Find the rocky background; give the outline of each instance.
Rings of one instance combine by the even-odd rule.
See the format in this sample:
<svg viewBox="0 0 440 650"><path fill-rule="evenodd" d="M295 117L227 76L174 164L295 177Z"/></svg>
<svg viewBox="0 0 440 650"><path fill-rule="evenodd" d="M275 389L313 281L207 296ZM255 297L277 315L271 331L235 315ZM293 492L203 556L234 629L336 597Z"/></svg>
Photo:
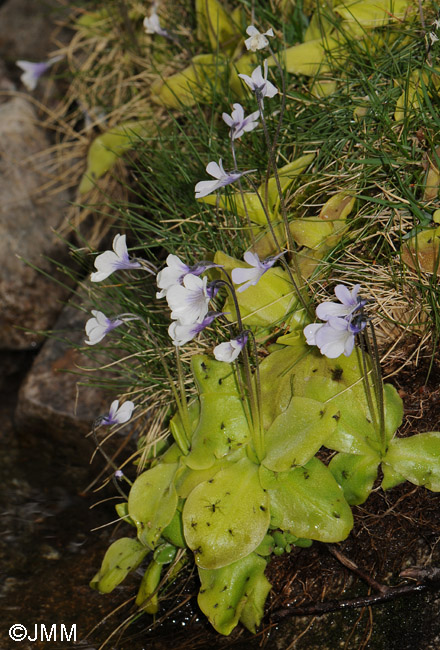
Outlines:
<svg viewBox="0 0 440 650"><path fill-rule="evenodd" d="M89 588L88 583L98 567L113 529L105 528L91 534L90 530L116 518L112 506L90 510L91 505L107 495L96 495L88 486L103 468L98 460L89 464L94 448L88 435L95 416L105 413L113 396L91 387L79 387L79 377L68 372L91 363L62 339L82 342L87 314L68 305L73 287L66 286L67 277L58 270L60 264L70 264L67 247L54 233L65 220L69 204L75 197L67 191L46 190L50 185L52 135L43 129L40 102L46 105L56 101L60 89L46 76L33 93L28 93L21 83L16 60L41 61L72 36L58 26L68 8L53 0L7 0L0 3L0 257L2 261L0 269L0 513L0 608L2 612L0 628L0 648L39 648L47 644L11 641L7 633L14 623L24 624L32 637L35 624L77 625L77 647L92 648L83 638L114 606ZM52 330L59 333L56 338L47 338L44 333ZM49 642L50 647L73 647L73 643L62 645Z"/></svg>

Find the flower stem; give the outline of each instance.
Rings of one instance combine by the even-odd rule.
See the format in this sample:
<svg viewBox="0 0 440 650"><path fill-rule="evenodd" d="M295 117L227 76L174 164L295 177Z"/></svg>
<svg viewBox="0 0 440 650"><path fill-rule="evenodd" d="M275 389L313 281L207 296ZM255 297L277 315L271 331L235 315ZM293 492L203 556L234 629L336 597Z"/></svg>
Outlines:
<svg viewBox="0 0 440 650"><path fill-rule="evenodd" d="M369 328L371 332L372 340L373 344L371 345L368 335L366 337L368 351L373 360L373 378L376 401L378 407L379 421L379 430L383 455L386 451L385 420L384 403L383 384L376 336L373 324L369 320Z"/></svg>
<svg viewBox="0 0 440 650"><path fill-rule="evenodd" d="M261 413L260 401L255 394L248 351L246 345L242 351L243 366L245 377L250 415L249 421L254 449L258 459L260 462L264 457L264 450L263 435L261 429L261 424L260 411ZM240 336L246 333L244 329L236 293L231 279L226 270L223 268L221 269L227 278L227 280L219 280L218 283L226 287L229 291L233 300L237 318L237 323ZM239 369L236 374L240 376Z"/></svg>
<svg viewBox="0 0 440 650"><path fill-rule="evenodd" d="M177 350L177 354L179 373L179 379L181 396L180 397L175 385L164 356L157 339L154 334L150 325L143 317L132 314L124 314L120 316L132 316L131 320L139 320L146 328L149 336L154 343L174 397L183 427L183 437L174 436L176 442L183 454L186 455L189 453L189 445L190 431L189 416L185 390L184 387L182 370L179 368L180 358Z"/></svg>
<svg viewBox="0 0 440 650"><path fill-rule="evenodd" d="M245 211L246 219L249 230L252 246L255 246L255 237L252 226L247 206L245 201L243 187L241 181L241 176L238 179L238 186L243 205L244 211ZM235 147L234 141L231 137L231 147L233 160L234 164L234 168L237 169L237 165Z"/></svg>

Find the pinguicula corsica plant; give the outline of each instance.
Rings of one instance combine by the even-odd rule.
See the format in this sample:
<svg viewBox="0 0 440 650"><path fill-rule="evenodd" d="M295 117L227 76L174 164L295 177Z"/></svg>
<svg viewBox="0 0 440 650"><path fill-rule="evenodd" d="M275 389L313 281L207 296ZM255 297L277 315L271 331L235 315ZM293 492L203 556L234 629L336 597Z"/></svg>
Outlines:
<svg viewBox="0 0 440 650"><path fill-rule="evenodd" d="M212 261L182 260L172 252L159 273L149 261L130 258L123 235L115 236L114 249L97 257L91 280L99 282L114 272L156 273L157 299L168 304L171 320L168 332L176 355L177 381L160 353L175 401L169 420L170 440L132 484L119 470L118 483L130 489L116 511L134 530L111 545L91 585L103 593L113 590L129 572L146 563L136 600L138 607L151 614L158 612L161 589L192 556L200 577L199 606L218 632L228 635L240 621L253 633L261 621L271 586L264 572L271 556L291 551L292 546L307 547L315 540L332 544L347 538L353 526L351 506L365 503L379 476L384 490L407 480L435 491L440 491L440 432L427 432L403 439L395 436L403 415L402 401L392 385L382 383L377 346L369 314L371 304L358 285L350 287L335 282L336 302L324 302L317 306L315 323L310 289L305 285L295 250L299 230L290 227L283 195L293 176L312 162L309 155L288 164L284 170L277 170L265 116L266 106L279 90L268 78L267 62L248 75L239 75L256 99L256 110L247 116L238 102L223 118L230 130L234 169L226 171L221 160L208 163L207 172L215 180L202 180L194 187L198 200L219 204L241 216L250 241L242 263L218 250ZM238 171L235 142L260 125L269 148L269 169L265 181L257 188L251 171ZM130 312L110 317L96 310L85 328L90 346L136 319L146 327L146 335L154 345L154 333L146 320ZM221 332L223 323L225 334L210 354L193 354L190 366L198 394L188 398L180 350L207 330ZM94 423L109 425L125 423L135 405L125 407L114 401L110 414ZM246 44L255 51L268 47L271 29L262 34L251 25ZM324 448L335 452L327 465L316 455ZM262 227L269 254L264 256L258 238ZM230 185L235 187L223 197L212 194ZM307 236L307 224L296 224ZM279 75L283 73L271 50ZM252 191L244 192L243 184L249 183ZM347 206L345 195L339 217ZM338 236L335 228L326 236Z"/></svg>

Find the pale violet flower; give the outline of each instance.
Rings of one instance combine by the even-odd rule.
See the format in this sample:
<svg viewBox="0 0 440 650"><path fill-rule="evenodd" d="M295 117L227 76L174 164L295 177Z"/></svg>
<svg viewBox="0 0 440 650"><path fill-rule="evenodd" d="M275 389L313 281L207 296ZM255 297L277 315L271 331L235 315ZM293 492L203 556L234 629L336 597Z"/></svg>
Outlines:
<svg viewBox="0 0 440 650"><path fill-rule="evenodd" d="M156 293L156 298L162 298L166 296L168 290L175 285L181 285L185 276L189 273L198 276L206 270L210 268L218 267L221 266L211 262L203 261L191 266L189 266L182 261L179 257L173 254L169 254L166 260L167 266L157 274L156 282L158 287L161 291Z"/></svg>
<svg viewBox="0 0 440 650"><path fill-rule="evenodd" d="M189 273L183 279L183 285L176 284L170 287L166 294L166 299L171 310L171 318L180 321L180 324L188 325L201 322L207 314L210 300L213 296L213 292L208 285L208 277L201 278L193 274Z"/></svg>
<svg viewBox="0 0 440 650"><path fill-rule="evenodd" d="M260 65L253 71L251 76L244 74L239 74L239 75L252 91L256 93L258 99L264 100L262 99L265 97L271 98L277 94L278 90L271 82L267 80L268 68L267 60L264 63L264 76Z"/></svg>
<svg viewBox="0 0 440 650"><path fill-rule="evenodd" d="M348 357L353 351L355 342L355 335L361 331L366 325L365 321L358 319L351 321L345 318L332 317L325 323L320 324L316 323L308 325L304 328L304 334L309 345L315 345L319 347L321 354L330 358L336 358L343 354Z"/></svg>
<svg viewBox="0 0 440 650"><path fill-rule="evenodd" d="M114 400L110 407L109 413L101 418L100 424L109 426L117 424L123 424L130 420L133 411L135 406L133 402L129 401L124 402L119 408L119 400Z"/></svg>
<svg viewBox="0 0 440 650"><path fill-rule="evenodd" d="M102 311L92 310L93 318L91 318L86 322L85 329L88 339L84 341L87 345L94 345L98 343L110 332L117 327L121 325L124 321L118 318L112 319L108 318Z"/></svg>
<svg viewBox="0 0 440 650"><path fill-rule="evenodd" d="M351 291L344 284L336 285L335 294L340 303L330 302L321 303L316 309L316 313L319 318L328 322L308 324L304 329L304 334L309 345L317 345L322 354L330 358L336 358L343 354L349 356L353 350L355 341L355 335L362 331L366 325L366 321L363 315L363 311L366 301L358 297L360 285L355 285Z"/></svg>
<svg viewBox="0 0 440 650"><path fill-rule="evenodd" d="M224 112L221 117L230 128L230 136L232 141L241 137L246 132L250 132L258 126L259 111L253 112L245 118L243 107L238 103L233 103L233 110L230 116Z"/></svg>
<svg viewBox="0 0 440 650"><path fill-rule="evenodd" d="M200 322L184 324L179 321L173 321L168 329L168 333L171 338L174 346L178 347L194 339L199 333L213 322L213 320L221 314L217 312L209 312L204 319Z"/></svg>
<svg viewBox="0 0 440 650"><path fill-rule="evenodd" d="M253 52L263 49L269 45L269 40L268 42L267 36L272 37L274 36L273 30L271 28L264 33L260 33L255 26L252 25L247 27L246 32L249 36L249 38L245 40L245 45L247 49Z"/></svg>
<svg viewBox="0 0 440 650"><path fill-rule="evenodd" d="M269 257L262 261L261 262L257 254L247 251L244 255L244 261L253 268L236 268L232 270L231 276L234 284L242 284L236 291L241 292L252 286L256 285L264 273L275 264L276 260L284 253L281 253L276 256Z"/></svg>
<svg viewBox="0 0 440 650"><path fill-rule="evenodd" d="M195 187L195 198L201 198L210 194L218 189L234 182L243 175L256 170L250 170L246 172L237 172L237 171L228 173L224 170L221 158L218 164L215 162L211 162L207 165L206 170L209 175L213 176L215 180L198 182Z"/></svg>
<svg viewBox="0 0 440 650"><path fill-rule="evenodd" d="M213 351L216 360L229 363L233 362L239 355L245 346L249 336L245 333L232 340L222 343L216 346Z"/></svg>
<svg viewBox="0 0 440 650"><path fill-rule="evenodd" d="M57 56L43 62L32 62L21 60L16 61L16 65L24 71L20 77L21 81L28 91L33 91L36 87L40 77L52 66L63 58L62 56Z"/></svg>
<svg viewBox="0 0 440 650"><path fill-rule="evenodd" d="M145 17L143 21L143 26L147 34L157 34L166 37L170 36L167 31L161 27L159 17L154 6L153 9L149 17Z"/></svg>
<svg viewBox="0 0 440 650"><path fill-rule="evenodd" d="M334 302L322 302L316 309L316 315L322 320L326 321L333 317L344 317L349 316L363 307L367 302L358 298L358 294L361 286L356 284L351 292L343 283L336 286L334 291L337 298L340 302L339 304Z"/></svg>
<svg viewBox="0 0 440 650"><path fill-rule="evenodd" d="M92 282L98 282L103 280L110 276L114 271L124 269L132 269L141 268L141 262L134 260L130 260L128 253L126 242L126 235L117 234L114 238L112 248L113 246L113 251L106 251L96 257L94 264L97 270L96 272L92 273L90 278Z"/></svg>

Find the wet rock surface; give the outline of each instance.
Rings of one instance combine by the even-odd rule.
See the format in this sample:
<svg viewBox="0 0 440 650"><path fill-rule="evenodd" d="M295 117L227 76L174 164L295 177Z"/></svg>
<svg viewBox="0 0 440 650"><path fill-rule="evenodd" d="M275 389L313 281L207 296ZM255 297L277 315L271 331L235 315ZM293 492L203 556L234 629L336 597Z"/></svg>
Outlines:
<svg viewBox="0 0 440 650"><path fill-rule="evenodd" d="M108 411L110 403L109 392L95 386L87 384L86 372L79 369L89 368L92 373L101 364L98 356L92 361L74 346L83 345L85 322L90 315L68 304L63 310L54 327L54 336L46 340L20 387L15 415L16 425L22 435L33 436L42 436L58 446L60 455L74 459L78 475L84 474L94 447L90 434L93 420ZM102 362L106 363L109 359L102 355ZM100 377L104 374L100 370Z"/></svg>

